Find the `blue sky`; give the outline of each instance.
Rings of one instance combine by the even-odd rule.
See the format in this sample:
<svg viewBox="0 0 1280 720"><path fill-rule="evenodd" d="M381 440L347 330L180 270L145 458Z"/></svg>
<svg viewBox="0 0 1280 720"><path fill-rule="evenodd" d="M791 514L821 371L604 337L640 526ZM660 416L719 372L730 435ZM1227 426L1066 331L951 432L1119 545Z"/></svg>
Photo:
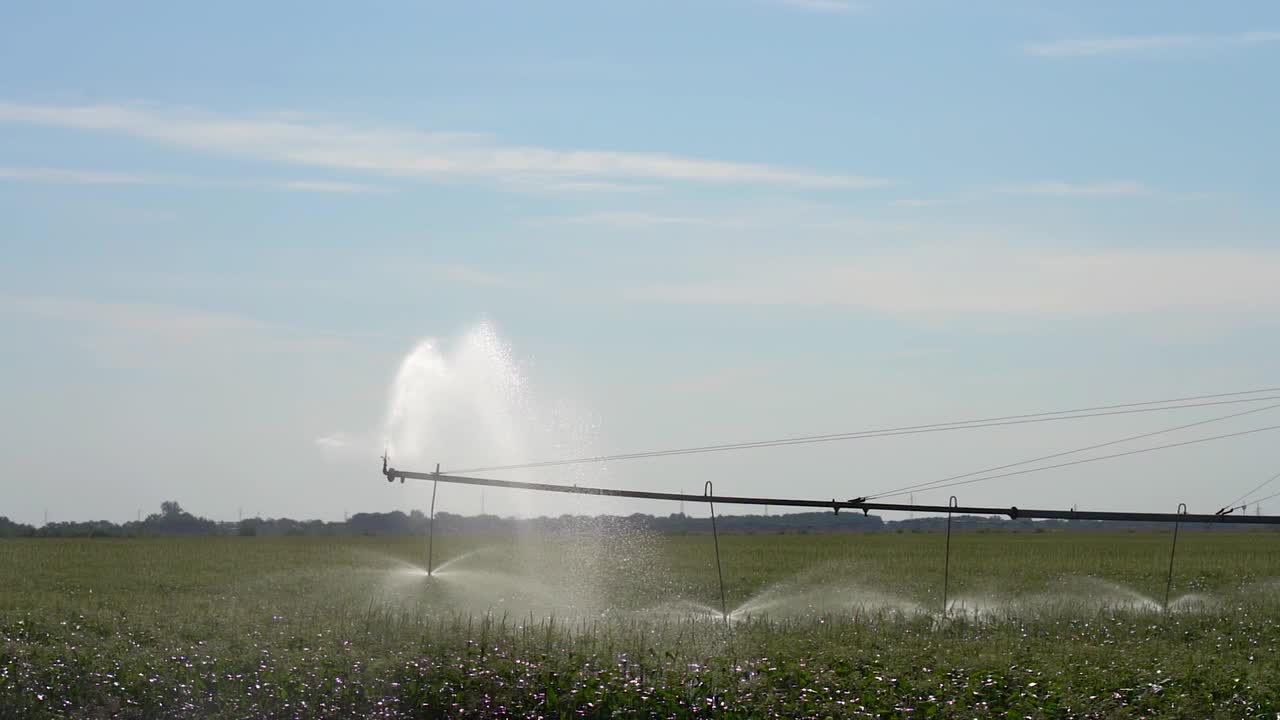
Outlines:
<svg viewBox="0 0 1280 720"><path fill-rule="evenodd" d="M701 0L690 2L382 3L373 10L335 3L88 6L7 4L0 16L0 327L8 341L0 358L0 513L22 520L132 517L170 498L214 518L247 514L340 517L342 512L423 506L422 489L379 486L371 472L397 366L421 338L434 336L449 357L482 320L496 326L543 405L564 405L582 451L611 452L1003 414L1275 386L1280 265L1275 76L1280 69L1280 8L1272 3L946 3L819 0ZM1227 413L1215 408L1087 423L609 466L580 480L664 489L695 488L707 477L740 494L766 494L785 476L788 495L854 495ZM1280 469L1275 433L964 487L964 502L1214 509ZM449 442L424 439L431 461L454 467L488 463L489 457L451 457ZM1204 435L1269 424L1262 413L1206 427ZM529 440L530 460L568 451ZM471 492L457 491L455 511L477 511ZM520 501L494 496L488 510L518 511Z"/></svg>

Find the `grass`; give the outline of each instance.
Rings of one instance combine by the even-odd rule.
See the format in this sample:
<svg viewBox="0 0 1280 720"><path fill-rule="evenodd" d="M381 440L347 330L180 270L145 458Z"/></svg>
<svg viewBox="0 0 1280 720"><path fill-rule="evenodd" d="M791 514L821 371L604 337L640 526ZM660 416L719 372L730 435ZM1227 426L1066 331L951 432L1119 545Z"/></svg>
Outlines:
<svg viewBox="0 0 1280 720"><path fill-rule="evenodd" d="M95 717L996 717L1272 717L1280 711L1280 533L1183 533L1175 567L1175 612L1159 613L1168 566L1169 534L958 534L953 537L950 598L978 611L940 616L943 536L935 534L727 536L720 538L732 627L721 622L710 536L651 537L611 532L578 537L436 540L437 564L466 555L427 579L424 538L232 538L0 541L0 718Z"/></svg>

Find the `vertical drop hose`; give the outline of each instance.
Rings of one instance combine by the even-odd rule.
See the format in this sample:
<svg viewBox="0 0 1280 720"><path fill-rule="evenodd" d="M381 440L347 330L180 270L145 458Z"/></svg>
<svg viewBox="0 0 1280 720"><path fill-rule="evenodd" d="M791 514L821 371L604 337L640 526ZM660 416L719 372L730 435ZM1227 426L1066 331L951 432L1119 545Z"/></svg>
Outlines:
<svg viewBox="0 0 1280 720"><path fill-rule="evenodd" d="M428 546L428 559L427 568L429 577L433 576L433 551L434 529L434 510L438 485L438 481L433 481L433 490L430 508Z"/></svg>
<svg viewBox="0 0 1280 720"><path fill-rule="evenodd" d="M1173 532L1171 548L1163 608L1164 612L1168 613L1170 599L1175 557L1180 523L1175 521ZM1186 515L1186 503L1180 503L1178 509L1178 515Z"/></svg>
<svg viewBox="0 0 1280 720"><path fill-rule="evenodd" d="M949 509L947 517L944 568L944 577L942 597L942 611L944 618L948 613L949 571L951 531L952 527L952 514ZM952 508L957 507L957 499L954 495L949 498L948 508Z"/></svg>
<svg viewBox="0 0 1280 720"><path fill-rule="evenodd" d="M709 501L711 521L712 525L716 564L719 586L722 613L722 617L727 627L729 623L728 618L727 607L718 540L714 503ZM704 486L704 496L709 498L714 496L712 481L708 480Z"/></svg>

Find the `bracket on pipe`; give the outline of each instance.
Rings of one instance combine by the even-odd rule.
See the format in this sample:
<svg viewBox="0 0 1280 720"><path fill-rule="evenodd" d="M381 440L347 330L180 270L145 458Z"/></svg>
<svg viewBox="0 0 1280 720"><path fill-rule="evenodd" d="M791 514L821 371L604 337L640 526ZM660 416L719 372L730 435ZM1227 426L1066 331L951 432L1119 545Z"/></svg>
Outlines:
<svg viewBox="0 0 1280 720"><path fill-rule="evenodd" d="M869 508L865 507L865 503L867 502L867 497L863 496L852 498L847 501L847 505L852 506L856 509L860 509L864 512L864 517L869 517ZM838 515L838 506L836 509Z"/></svg>
<svg viewBox="0 0 1280 720"><path fill-rule="evenodd" d="M389 457L389 449L384 448L384 453L381 457L382 461L382 473L389 483L393 482L397 476L395 469L388 467ZM406 481L404 476L399 476L402 484Z"/></svg>

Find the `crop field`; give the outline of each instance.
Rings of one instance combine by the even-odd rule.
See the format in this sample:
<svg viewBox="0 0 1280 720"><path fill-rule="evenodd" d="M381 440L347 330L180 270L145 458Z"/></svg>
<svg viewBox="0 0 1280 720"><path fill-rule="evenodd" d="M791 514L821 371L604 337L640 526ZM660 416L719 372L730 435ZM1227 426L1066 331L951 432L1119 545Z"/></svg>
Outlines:
<svg viewBox="0 0 1280 720"><path fill-rule="evenodd" d="M1170 533L957 533L952 539L948 613L942 613L943 536L939 534L732 535L720 537L728 619L722 616L710 535L656 537L597 527L554 537L437 538L432 553L436 573L428 578L426 538L238 538L0 541L0 718L513 717L1276 717L1280 707L1280 534L1268 532L1182 532L1168 606L1164 604Z"/></svg>

